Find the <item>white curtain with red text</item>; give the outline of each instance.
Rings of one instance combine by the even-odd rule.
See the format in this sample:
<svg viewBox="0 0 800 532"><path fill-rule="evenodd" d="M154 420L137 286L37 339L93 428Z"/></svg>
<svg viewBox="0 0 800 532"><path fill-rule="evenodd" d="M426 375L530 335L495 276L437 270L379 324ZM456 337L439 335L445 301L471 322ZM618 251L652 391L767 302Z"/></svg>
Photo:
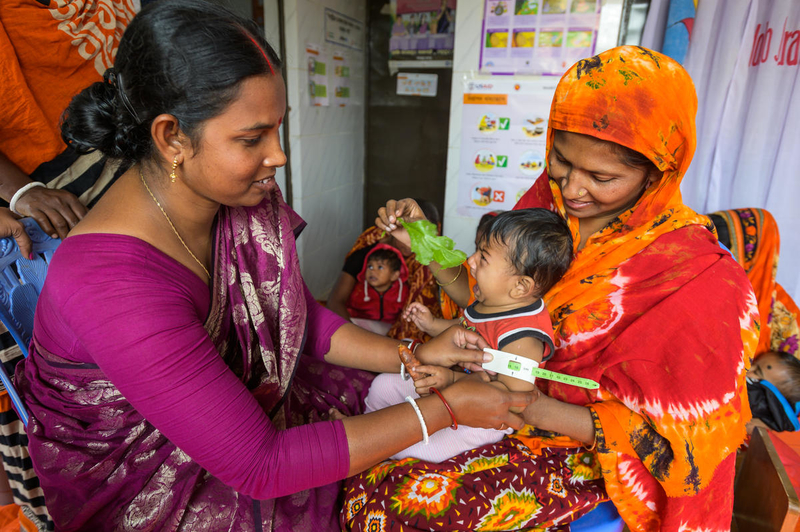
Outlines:
<svg viewBox="0 0 800 532"><path fill-rule="evenodd" d="M800 63L800 0L700 0L690 45L684 65L693 77L699 98L697 154L682 184L684 202L698 212L706 213L729 208L756 207L768 209L777 219L781 236L781 255L777 279L795 300L800 302Z"/></svg>

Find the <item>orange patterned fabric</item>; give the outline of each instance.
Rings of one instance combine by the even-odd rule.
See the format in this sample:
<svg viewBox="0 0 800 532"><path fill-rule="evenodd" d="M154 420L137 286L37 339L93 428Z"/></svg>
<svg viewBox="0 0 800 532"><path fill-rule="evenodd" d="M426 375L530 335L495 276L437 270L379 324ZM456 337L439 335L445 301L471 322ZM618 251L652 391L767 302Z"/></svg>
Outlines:
<svg viewBox="0 0 800 532"><path fill-rule="evenodd" d="M710 213L716 223L724 224L719 231L727 230L729 248L735 259L743 266L756 294L761 320L761 329L757 355L770 351L786 352L795 356L800 356L798 345L800 338L800 327L797 322L800 312L793 300L776 280L780 246L779 230L774 218L767 210L755 208L743 208Z"/></svg>
<svg viewBox="0 0 800 532"><path fill-rule="evenodd" d="M418 302L429 308L435 317L441 317L441 310L437 296L437 287L434 276L429 269L415 260L415 254L405 258L408 269L408 279L407 283L408 295L404 303L404 307L413 302ZM398 339L410 338L426 341L431 337L419 330L413 322L405 321L400 314L386 335ZM364 231L359 237L347 255L351 255L355 251L376 243L381 239L382 232L373 226Z"/></svg>
<svg viewBox="0 0 800 532"><path fill-rule="evenodd" d="M664 174L633 206L588 240L583 250L577 251L569 271L545 297L556 332L556 352L547 369L593 379L602 384L597 392L555 383L539 383L547 394L563 401L590 406L596 427L598 457L608 493L631 531L670 530L730 530L735 452L745 435L744 423L750 418L744 378L758 342L758 311L754 295L742 268L719 246L710 221L682 204L679 185L694 153L696 98L692 81L681 66L665 56L639 47L625 46L576 63L560 80L551 109L547 147L552 148L554 129L580 133L624 145L647 156ZM543 174L515 208L548 207L566 216L576 243L580 242L578 220L566 214L558 184Z"/></svg>
<svg viewBox="0 0 800 532"><path fill-rule="evenodd" d="M59 119L72 97L91 84L102 79L103 72L112 65L122 33L135 14L132 0L55 0L48 1L26 0L0 1L0 77L3 81L0 85L0 151L28 175L40 164L53 158L66 148L60 136Z"/></svg>

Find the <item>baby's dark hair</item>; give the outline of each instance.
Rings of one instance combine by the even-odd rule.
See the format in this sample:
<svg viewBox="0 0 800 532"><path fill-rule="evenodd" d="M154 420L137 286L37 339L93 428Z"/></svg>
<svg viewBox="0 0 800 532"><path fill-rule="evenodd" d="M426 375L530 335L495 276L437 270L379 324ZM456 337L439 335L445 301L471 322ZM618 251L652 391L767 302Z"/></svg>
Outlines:
<svg viewBox="0 0 800 532"><path fill-rule="evenodd" d="M492 211L484 214L479 220L478 225L476 229L476 242L480 242L482 239L489 224L501 211Z"/></svg>
<svg viewBox="0 0 800 532"><path fill-rule="evenodd" d="M776 386L779 390L789 402L790 404L794 405L800 401L800 360L789 353L781 352L775 352L787 369L788 380L780 386Z"/></svg>
<svg viewBox="0 0 800 532"><path fill-rule="evenodd" d="M65 143L81 154L97 150L108 156L135 162L155 156L150 130L154 119L160 114L170 114L176 118L182 131L190 138L196 151L204 122L220 114L239 95L242 80L259 75L280 75L281 62L256 25L225 8L203 0L166 0L150 3L135 16L125 31L119 45L113 68L106 71L104 81L93 84L74 97L62 118L61 132Z"/></svg>
<svg viewBox="0 0 800 532"><path fill-rule="evenodd" d="M367 263L374 261L378 261L385 262L392 271L400 271L401 267L401 262L396 252L389 249L379 249L370 254Z"/></svg>
<svg viewBox="0 0 800 532"><path fill-rule="evenodd" d="M507 256L517 274L531 277L536 285L537 298L543 296L566 272L571 262L573 254L573 240L566 222L557 214L544 208L533 208L502 212L488 222L483 236L479 241L479 247L493 241L501 244L507 248Z"/></svg>

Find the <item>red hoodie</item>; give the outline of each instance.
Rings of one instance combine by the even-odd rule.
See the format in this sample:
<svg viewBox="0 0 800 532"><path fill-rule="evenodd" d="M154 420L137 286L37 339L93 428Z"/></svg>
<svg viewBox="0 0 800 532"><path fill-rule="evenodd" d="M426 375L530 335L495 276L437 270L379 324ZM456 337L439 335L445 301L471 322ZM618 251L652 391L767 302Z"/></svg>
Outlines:
<svg viewBox="0 0 800 532"><path fill-rule="evenodd" d="M379 243L366 255L362 268L357 277L357 282L348 299L347 309L351 317L393 323L402 311L405 305L405 300L408 296L408 289L403 287L408 279L408 269L402 254L395 248L386 244ZM366 276L366 270L371 254L380 249L387 249L395 252L401 262L400 275L398 280L394 282L386 292L381 293L367 283Z"/></svg>

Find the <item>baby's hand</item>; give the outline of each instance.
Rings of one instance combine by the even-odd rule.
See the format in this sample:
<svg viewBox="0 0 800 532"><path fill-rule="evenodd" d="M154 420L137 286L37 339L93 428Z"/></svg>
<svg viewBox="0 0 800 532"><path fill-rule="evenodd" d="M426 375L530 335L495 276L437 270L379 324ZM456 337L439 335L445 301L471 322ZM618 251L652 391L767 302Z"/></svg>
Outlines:
<svg viewBox="0 0 800 532"><path fill-rule="evenodd" d="M447 368L441 366L427 365L417 366L417 371L421 374L426 374L426 376L414 381L416 392L421 396L429 395L431 386L441 390L455 382L455 372Z"/></svg>
<svg viewBox="0 0 800 532"><path fill-rule="evenodd" d="M407 321L411 321L422 331L429 334L431 327L433 327L435 318L429 309L420 303L416 302L412 302L403 310L403 318Z"/></svg>

